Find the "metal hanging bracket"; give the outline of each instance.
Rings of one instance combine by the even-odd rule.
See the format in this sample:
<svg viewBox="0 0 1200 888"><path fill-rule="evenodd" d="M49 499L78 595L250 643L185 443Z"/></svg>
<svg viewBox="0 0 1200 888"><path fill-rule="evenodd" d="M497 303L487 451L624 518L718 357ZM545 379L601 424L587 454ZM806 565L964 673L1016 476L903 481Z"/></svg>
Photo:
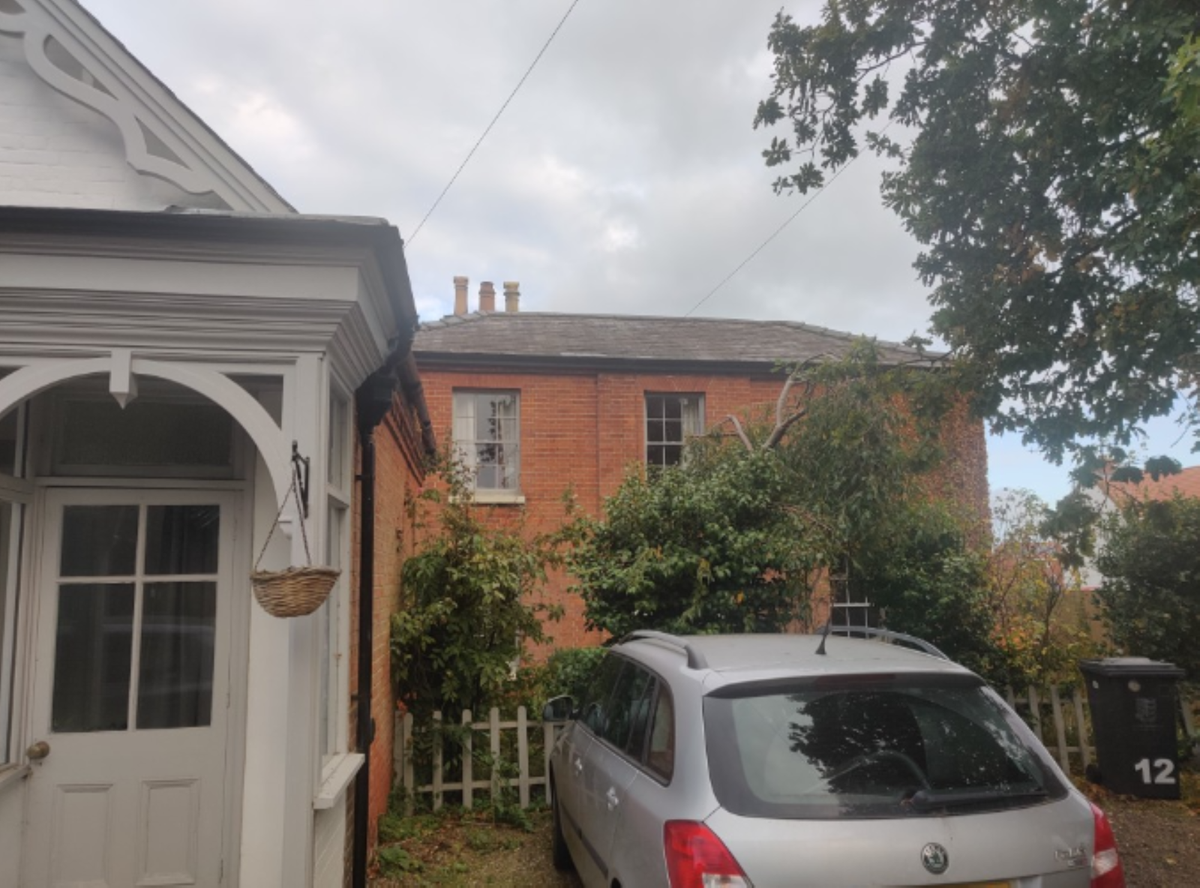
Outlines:
<svg viewBox="0 0 1200 888"><path fill-rule="evenodd" d="M309 518L309 490L311 458L302 456L298 449L298 443L294 440L292 444L292 454L291 458L298 488L300 504L304 517Z"/></svg>

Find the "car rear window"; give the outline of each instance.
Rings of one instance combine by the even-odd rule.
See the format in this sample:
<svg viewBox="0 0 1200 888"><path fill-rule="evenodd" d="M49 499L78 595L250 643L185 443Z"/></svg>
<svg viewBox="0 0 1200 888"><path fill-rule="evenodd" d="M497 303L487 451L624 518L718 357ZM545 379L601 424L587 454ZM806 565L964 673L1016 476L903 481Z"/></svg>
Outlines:
<svg viewBox="0 0 1200 888"><path fill-rule="evenodd" d="M911 677L890 675L818 680L786 685L726 687L705 699L704 712L709 765L715 793L724 808L743 816L820 819L915 816L1001 810L1063 797L1066 791L1031 733L994 693L973 677Z"/></svg>

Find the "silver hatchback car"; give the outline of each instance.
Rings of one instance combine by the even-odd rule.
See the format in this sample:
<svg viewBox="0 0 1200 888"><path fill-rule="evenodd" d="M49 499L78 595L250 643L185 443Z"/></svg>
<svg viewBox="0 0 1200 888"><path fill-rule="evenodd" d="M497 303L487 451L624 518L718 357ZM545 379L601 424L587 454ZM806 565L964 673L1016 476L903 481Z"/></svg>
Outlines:
<svg viewBox="0 0 1200 888"><path fill-rule="evenodd" d="M564 696L546 703L545 720L567 722L552 750L550 768L555 864L574 868L588 888L768 888L935 885L948 888L1124 888L1125 882L1112 831L1103 813L1076 790L1018 716L977 675L937 654L869 639L785 635L688 636L638 631L605 655L582 702ZM889 641L920 641L889 632Z"/></svg>

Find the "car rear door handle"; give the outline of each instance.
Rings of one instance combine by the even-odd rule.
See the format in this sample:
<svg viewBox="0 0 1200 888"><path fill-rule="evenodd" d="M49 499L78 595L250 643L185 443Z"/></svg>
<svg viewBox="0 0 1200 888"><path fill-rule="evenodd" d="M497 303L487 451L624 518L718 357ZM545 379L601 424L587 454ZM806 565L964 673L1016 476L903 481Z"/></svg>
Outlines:
<svg viewBox="0 0 1200 888"><path fill-rule="evenodd" d="M615 788L610 787L606 794L607 807L610 812L614 810L619 805L619 799Z"/></svg>
<svg viewBox="0 0 1200 888"><path fill-rule="evenodd" d="M577 777L582 775L584 765L580 756L576 755L573 759L572 766L574 772Z"/></svg>

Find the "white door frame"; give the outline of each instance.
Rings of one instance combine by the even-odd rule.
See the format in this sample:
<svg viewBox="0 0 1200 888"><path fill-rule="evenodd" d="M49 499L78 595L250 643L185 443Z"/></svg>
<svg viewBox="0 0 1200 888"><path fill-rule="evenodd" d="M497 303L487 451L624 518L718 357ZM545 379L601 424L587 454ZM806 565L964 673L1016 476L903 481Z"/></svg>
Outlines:
<svg viewBox="0 0 1200 888"><path fill-rule="evenodd" d="M44 596L46 522L53 519L48 501L50 491L68 489L144 493L149 491L226 494L235 526L230 549L231 566L229 649L226 684L229 701L226 719L222 827L223 870L221 885L237 888L239 882L246 741L246 695L249 664L249 624L251 591L247 572L252 558L253 501L253 471L249 480L229 481L205 481L121 478L41 478L34 482L35 491L28 513L22 562L25 566L20 599L27 604L18 631L18 660L26 665L16 677L21 691L18 750L40 738L33 736L34 687L38 621ZM25 830L32 828L27 818Z"/></svg>

